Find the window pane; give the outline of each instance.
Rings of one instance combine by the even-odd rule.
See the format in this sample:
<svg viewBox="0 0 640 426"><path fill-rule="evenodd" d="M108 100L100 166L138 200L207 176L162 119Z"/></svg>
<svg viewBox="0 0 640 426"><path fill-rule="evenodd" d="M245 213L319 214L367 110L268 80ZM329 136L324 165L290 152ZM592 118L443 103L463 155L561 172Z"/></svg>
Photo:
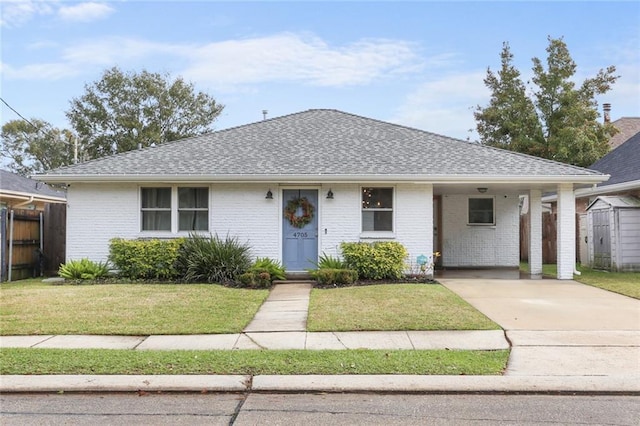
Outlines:
<svg viewBox="0 0 640 426"><path fill-rule="evenodd" d="M142 211L142 230L154 230L171 231L171 211Z"/></svg>
<svg viewBox="0 0 640 426"><path fill-rule="evenodd" d="M494 224L494 209L493 205L494 201L493 198L469 198L469 211L468 216L470 224Z"/></svg>
<svg viewBox="0 0 640 426"><path fill-rule="evenodd" d="M142 208L171 208L171 188L142 188Z"/></svg>
<svg viewBox="0 0 640 426"><path fill-rule="evenodd" d="M393 211L362 211L362 230L366 232L367 231L393 231Z"/></svg>
<svg viewBox="0 0 640 426"><path fill-rule="evenodd" d="M362 199L362 209L377 208L393 208L393 188L363 188Z"/></svg>
<svg viewBox="0 0 640 426"><path fill-rule="evenodd" d="M179 208L208 208L208 188L179 188L178 190Z"/></svg>
<svg viewBox="0 0 640 426"><path fill-rule="evenodd" d="M208 230L208 211L179 211L179 231L186 231L199 230L204 231Z"/></svg>

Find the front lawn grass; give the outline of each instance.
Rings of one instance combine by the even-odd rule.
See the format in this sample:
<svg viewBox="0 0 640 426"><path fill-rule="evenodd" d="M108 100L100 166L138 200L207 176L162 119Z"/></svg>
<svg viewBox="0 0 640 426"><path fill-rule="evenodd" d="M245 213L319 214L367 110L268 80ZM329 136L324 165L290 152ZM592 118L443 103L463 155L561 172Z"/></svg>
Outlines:
<svg viewBox="0 0 640 426"><path fill-rule="evenodd" d="M34 279L0 284L0 335L86 334L109 335L191 334L238 333L250 322L269 293L265 290L251 290L227 288L219 285L203 284L111 284L89 285L51 285Z"/></svg>
<svg viewBox="0 0 640 426"><path fill-rule="evenodd" d="M490 320L462 299L440 284L387 284L327 289L312 289L307 326L308 331L365 331L422 330L484 330L501 329L498 325Z"/></svg>
<svg viewBox="0 0 640 426"><path fill-rule="evenodd" d="M196 374L219 375L229 374L252 375L273 375L312 374L334 375L353 374L407 374L430 375L500 375L506 367L509 352L505 350L496 351L406 350L267 350L199 351L149 351L85 349L79 350L59 349L5 348L0 350L0 375L78 374L103 375L116 374L135 375Z"/></svg>
<svg viewBox="0 0 640 426"><path fill-rule="evenodd" d="M640 299L640 272L612 272L592 269L587 267L579 266L577 268L581 275L574 275L573 279L578 282L586 284L634 298ZM543 267L543 275L555 278L557 273L557 265L553 264L545 264ZM528 272L528 264L522 263L521 269Z"/></svg>

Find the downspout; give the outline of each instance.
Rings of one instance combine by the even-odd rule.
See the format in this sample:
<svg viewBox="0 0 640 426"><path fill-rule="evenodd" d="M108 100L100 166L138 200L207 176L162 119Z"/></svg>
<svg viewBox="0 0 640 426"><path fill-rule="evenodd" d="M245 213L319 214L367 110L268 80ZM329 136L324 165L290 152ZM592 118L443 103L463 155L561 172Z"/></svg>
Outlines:
<svg viewBox="0 0 640 426"><path fill-rule="evenodd" d="M42 277L44 274L44 261L40 261L45 259L43 258L44 254L44 248L43 243L44 231L43 227L44 225L43 212L40 212L39 217L40 215L40 252L38 258L38 265L37 265L40 270L40 276Z"/></svg>
<svg viewBox="0 0 640 426"><path fill-rule="evenodd" d="M17 204L13 206L14 208L19 207L32 203L34 200L34 196L29 196L31 197L27 200Z"/></svg>
<svg viewBox="0 0 640 426"><path fill-rule="evenodd" d="M9 247L8 270L8 282L11 282L12 278L12 274L13 242L14 219L14 212L13 208L10 212L9 238Z"/></svg>

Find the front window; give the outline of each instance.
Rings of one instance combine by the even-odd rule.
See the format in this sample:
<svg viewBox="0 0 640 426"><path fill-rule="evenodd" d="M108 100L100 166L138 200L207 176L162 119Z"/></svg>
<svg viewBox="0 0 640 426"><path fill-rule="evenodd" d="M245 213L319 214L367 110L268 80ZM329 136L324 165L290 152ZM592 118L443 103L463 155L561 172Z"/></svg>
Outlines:
<svg viewBox="0 0 640 426"><path fill-rule="evenodd" d="M473 225L495 225L494 197L480 197L476 198L468 198L468 224Z"/></svg>
<svg viewBox="0 0 640 426"><path fill-rule="evenodd" d="M171 231L171 188L142 188L141 195L142 227L143 231L157 230L164 231Z"/></svg>
<svg viewBox="0 0 640 426"><path fill-rule="evenodd" d="M178 231L207 231L209 227L209 188L205 187L149 187L141 189L141 231L163 231L176 232L176 225Z"/></svg>
<svg viewBox="0 0 640 426"><path fill-rule="evenodd" d="M178 203L179 231L196 231L194 230L204 231L208 230L208 188L178 188Z"/></svg>
<svg viewBox="0 0 640 426"><path fill-rule="evenodd" d="M393 188L362 188L362 232L373 231L393 231Z"/></svg>

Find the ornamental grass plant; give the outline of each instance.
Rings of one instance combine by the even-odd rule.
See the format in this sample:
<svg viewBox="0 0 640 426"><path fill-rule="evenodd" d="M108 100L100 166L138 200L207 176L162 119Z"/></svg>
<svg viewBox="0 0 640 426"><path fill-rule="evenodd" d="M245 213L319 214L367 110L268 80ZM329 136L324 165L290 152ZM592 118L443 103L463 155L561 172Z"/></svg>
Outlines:
<svg viewBox="0 0 640 426"><path fill-rule="evenodd" d="M176 267L184 281L188 282L229 284L237 282L240 276L251 267L250 247L246 244L240 243L237 238L228 236L223 239L216 234L205 237L193 234L181 245L178 252Z"/></svg>

